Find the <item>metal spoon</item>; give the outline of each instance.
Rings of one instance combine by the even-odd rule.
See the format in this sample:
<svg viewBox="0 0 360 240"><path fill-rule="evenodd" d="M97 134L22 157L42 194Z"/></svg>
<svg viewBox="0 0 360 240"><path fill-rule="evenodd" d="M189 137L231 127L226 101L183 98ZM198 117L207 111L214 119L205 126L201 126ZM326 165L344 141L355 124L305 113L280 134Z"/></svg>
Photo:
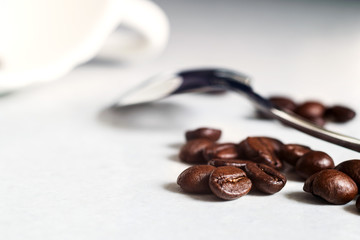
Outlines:
<svg viewBox="0 0 360 240"><path fill-rule="evenodd" d="M159 75L152 78L137 87L124 95L114 104L116 108L152 102L175 94L190 92L199 92L222 89L231 90L244 95L254 104L256 108L271 117L276 119L285 124L300 131L315 137L326 141L355 151L360 152L360 140L334 132L318 126L302 118L295 114L280 109L275 106L265 98L254 92L250 85L250 78L244 74L225 69L215 69L197 69Z"/></svg>

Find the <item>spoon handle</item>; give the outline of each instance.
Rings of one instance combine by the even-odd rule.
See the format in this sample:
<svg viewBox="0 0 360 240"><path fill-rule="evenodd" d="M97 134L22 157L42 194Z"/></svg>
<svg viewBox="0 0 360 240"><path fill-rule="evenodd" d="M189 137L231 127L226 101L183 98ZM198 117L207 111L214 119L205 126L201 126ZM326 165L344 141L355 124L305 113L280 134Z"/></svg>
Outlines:
<svg viewBox="0 0 360 240"><path fill-rule="evenodd" d="M308 121L293 113L285 111L275 107L271 102L253 91L253 90L250 86L236 80L229 78L223 79L222 85L226 85L230 89L239 93L243 94L248 97L250 101L254 103L257 109L287 125L291 127L307 134L323 140L355 151L360 152L360 140L355 138L331 131L324 128L316 125Z"/></svg>
<svg viewBox="0 0 360 240"><path fill-rule="evenodd" d="M317 126L306 120L299 117L294 114L287 112L275 108L271 108L267 110L270 112L272 116L280 121L285 124L300 131L315 137L337 145L359 152L360 152L360 140L355 138L331 131L321 127Z"/></svg>

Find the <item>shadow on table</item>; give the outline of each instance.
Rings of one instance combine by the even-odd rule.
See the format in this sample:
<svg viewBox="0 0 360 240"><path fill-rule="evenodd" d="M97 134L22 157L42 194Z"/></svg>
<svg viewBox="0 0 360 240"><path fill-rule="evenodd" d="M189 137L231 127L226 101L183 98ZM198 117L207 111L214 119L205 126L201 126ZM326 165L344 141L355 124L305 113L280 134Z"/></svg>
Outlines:
<svg viewBox="0 0 360 240"><path fill-rule="evenodd" d="M98 115L98 119L103 123L117 128L125 128L148 129L160 130L163 129L170 129L181 125L181 117L188 115L187 110L179 105L170 103L162 102L158 102L153 104L143 104L121 107L122 108L111 106L106 108L100 111Z"/></svg>
<svg viewBox="0 0 360 240"><path fill-rule="evenodd" d="M288 167L285 171L282 171L285 175L288 181L300 182L304 183L305 181L305 179L301 178L296 172L294 168L289 166Z"/></svg>
<svg viewBox="0 0 360 240"><path fill-rule="evenodd" d="M15 92L16 91L8 91L4 92L0 92L0 98L8 97L9 96L13 95Z"/></svg>
<svg viewBox="0 0 360 240"><path fill-rule="evenodd" d="M87 66L94 67L104 67L111 68L118 67L116 68L123 67L127 67L128 63L124 62L125 61L120 61L108 59L97 57L95 57L84 64L77 67L80 67L78 68L85 67L89 67Z"/></svg>
<svg viewBox="0 0 360 240"><path fill-rule="evenodd" d="M323 205L336 206L340 206L338 205L329 203L319 197L314 196L311 194L304 192L292 192L285 195L288 198L295 201L307 204L318 205ZM353 201L348 204L344 206L343 207L344 210L348 212L356 215L360 215L360 213L356 207L355 205L355 201Z"/></svg>
<svg viewBox="0 0 360 240"><path fill-rule="evenodd" d="M356 208L355 203L355 201L353 201L349 204L344 206L344 210L348 212L356 215L360 215L360 211Z"/></svg>
<svg viewBox="0 0 360 240"><path fill-rule="evenodd" d="M260 191L254 187L252 187L250 191L247 195L256 196L265 197L269 196L272 196L272 194L268 194Z"/></svg>
<svg viewBox="0 0 360 240"><path fill-rule="evenodd" d="M168 159L174 162L181 162L180 157L179 159L179 154L172 154L168 156Z"/></svg>
<svg viewBox="0 0 360 240"><path fill-rule="evenodd" d="M212 194L193 194L184 192L176 183L172 182L163 185L163 188L168 191L174 193L185 195L193 199L201 201L210 202L223 202L223 200L221 200L214 195Z"/></svg>
<svg viewBox="0 0 360 240"><path fill-rule="evenodd" d="M306 204L319 205L330 205L326 201L309 193L303 192L291 192L284 195L290 200L294 200L298 202Z"/></svg>
<svg viewBox="0 0 360 240"><path fill-rule="evenodd" d="M183 143L178 142L180 143L172 143L168 145L169 147L175 149L180 150L180 149L185 143L185 138Z"/></svg>

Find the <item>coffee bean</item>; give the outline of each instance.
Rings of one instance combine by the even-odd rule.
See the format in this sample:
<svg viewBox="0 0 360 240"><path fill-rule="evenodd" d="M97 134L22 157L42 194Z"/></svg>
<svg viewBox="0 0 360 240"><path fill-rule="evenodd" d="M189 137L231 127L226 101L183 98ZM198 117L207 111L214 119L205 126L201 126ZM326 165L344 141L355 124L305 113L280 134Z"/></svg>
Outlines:
<svg viewBox="0 0 360 240"><path fill-rule="evenodd" d="M204 158L208 160L208 161L215 158L220 159L234 159L238 158L237 146L233 143L222 143L220 144L216 143L204 149Z"/></svg>
<svg viewBox="0 0 360 240"><path fill-rule="evenodd" d="M356 203L356 207L360 212L360 195L357 199Z"/></svg>
<svg viewBox="0 0 360 240"><path fill-rule="evenodd" d="M234 159L238 158L238 154L237 149L235 146L231 148L227 148L217 152L214 157L222 159Z"/></svg>
<svg viewBox="0 0 360 240"><path fill-rule="evenodd" d="M191 193L211 193L211 191L209 185L209 177L210 175L216 168L212 166L208 165L198 165L187 168L186 170L185 170L178 176L177 183L184 191Z"/></svg>
<svg viewBox="0 0 360 240"><path fill-rule="evenodd" d="M280 149L283 144L280 141L273 138L263 137L249 137L239 143L238 150L239 154L242 159L250 160L257 163L262 163L278 169L282 168L283 165L277 155Z"/></svg>
<svg viewBox="0 0 360 240"><path fill-rule="evenodd" d="M279 108L284 109L282 110L294 111L297 105L296 104L294 101L287 97L279 96L273 96L269 98L269 100L271 103Z"/></svg>
<svg viewBox="0 0 360 240"><path fill-rule="evenodd" d="M311 150L309 147L303 145L295 144L284 144L280 150L279 155L281 160L286 162L293 166L295 166L298 159Z"/></svg>
<svg viewBox="0 0 360 240"><path fill-rule="evenodd" d="M308 178L305 182L303 189L306 192L312 193L314 195L322 198L330 203L337 204L345 204L349 202L354 199L358 192L358 189L356 184L349 176L344 173L334 169L327 169L316 173Z"/></svg>
<svg viewBox="0 0 360 240"><path fill-rule="evenodd" d="M335 169L336 169L346 174L354 180L358 187L359 189L360 187L360 160L356 159L351 160L345 161L337 165Z"/></svg>
<svg viewBox="0 0 360 240"><path fill-rule="evenodd" d="M322 103L315 101L307 101L298 106L294 111L297 114L307 119L313 119L322 118L325 111L325 107Z"/></svg>
<svg viewBox="0 0 360 240"><path fill-rule="evenodd" d="M296 108L296 104L294 101L287 97L281 96L272 96L267 99L273 104L273 105L283 110L286 110L292 112ZM264 119L273 119L273 117L266 112L263 112L259 110L256 111L258 117Z"/></svg>
<svg viewBox="0 0 360 240"><path fill-rule="evenodd" d="M316 125L321 127L325 125L327 121L331 121L339 123L344 123L354 118L356 114L355 111L348 107L340 105L336 105L329 107L323 106L325 105L318 101L307 101L299 105L296 104L293 100L288 97L280 96L272 96L267 99L275 106L286 111L293 112L297 114ZM273 117L265 112L257 111L257 117L265 119L272 119Z"/></svg>
<svg viewBox="0 0 360 240"><path fill-rule="evenodd" d="M221 134L221 130L210 128L199 128L191 131L187 131L185 134L185 136L187 141L195 139L204 138L208 139L212 141L216 141L220 138Z"/></svg>
<svg viewBox="0 0 360 240"><path fill-rule="evenodd" d="M203 138L199 138L201 139L196 139L188 141L181 149L179 155L180 160L181 160L188 163L204 163L208 162L204 159L203 153L203 150L207 147L212 145L213 141Z"/></svg>
<svg viewBox="0 0 360 240"><path fill-rule="evenodd" d="M233 159L213 159L208 162L208 164L216 167L225 166L231 166L239 168L243 170L245 169L246 164L251 163L253 162L247 160Z"/></svg>
<svg viewBox="0 0 360 240"><path fill-rule="evenodd" d="M326 119L322 117L319 117L315 118L307 118L307 120L316 125L322 127L326 124Z"/></svg>
<svg viewBox="0 0 360 240"><path fill-rule="evenodd" d="M303 178L305 179L317 172L318 172L325 169L330 169L334 168L334 164L333 160L329 155L324 152L318 151L309 151L309 152L305 154L300 158L298 160L296 164L295 169L298 175Z"/></svg>
<svg viewBox="0 0 360 240"><path fill-rule="evenodd" d="M261 137L262 139L266 141L271 145L274 150L275 154L279 154L280 150L284 144L279 140L275 138L267 137Z"/></svg>
<svg viewBox="0 0 360 240"><path fill-rule="evenodd" d="M211 191L218 197L225 200L231 200L236 199L245 195L251 190L252 184L250 179L246 177L246 175L244 171L238 168L230 166L224 166L215 169L210 176L209 183Z"/></svg>
<svg viewBox="0 0 360 240"><path fill-rule="evenodd" d="M245 165L245 171L248 177L252 182L253 186L260 191L265 193L272 194L273 194L280 191L285 185L287 180L285 176L281 173L273 168L268 166L264 164L250 163L249 163Z"/></svg>
<svg viewBox="0 0 360 240"><path fill-rule="evenodd" d="M331 121L339 123L344 123L354 118L356 114L353 110L347 107L338 105L336 105L326 109L325 113L325 117Z"/></svg>

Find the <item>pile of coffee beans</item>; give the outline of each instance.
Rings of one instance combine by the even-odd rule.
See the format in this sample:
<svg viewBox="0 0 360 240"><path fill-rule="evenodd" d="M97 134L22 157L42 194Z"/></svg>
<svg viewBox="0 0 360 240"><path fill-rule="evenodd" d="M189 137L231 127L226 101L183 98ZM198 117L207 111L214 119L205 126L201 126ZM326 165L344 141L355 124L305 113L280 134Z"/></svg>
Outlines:
<svg viewBox="0 0 360 240"><path fill-rule="evenodd" d="M292 112L310 121L319 126L324 126L326 122L344 123L349 121L353 119L356 115L355 111L348 107L340 105L326 106L322 103L318 101L306 101L302 103L297 103L289 97L281 96L272 96L268 98L272 104L282 109L287 111ZM259 113L259 117L267 119L263 114Z"/></svg>
<svg viewBox="0 0 360 240"><path fill-rule="evenodd" d="M185 132L186 142L180 150L179 157L181 161L192 164L198 164L188 168L180 174L177 180L178 185L187 193L212 193L221 199L228 200L236 199L248 194L252 188L267 194L273 194L278 192L285 186L287 179L282 171L285 165L294 168L295 172L305 181L303 190L323 199L332 204L344 204L354 199L358 193L360 185L360 160L349 160L341 163L335 167L333 159L325 152L314 150L307 146L293 143L285 144L277 139L263 136L249 137L237 143L217 143L221 136L221 130L210 128L200 128ZM360 196L355 206L360 210Z"/></svg>

